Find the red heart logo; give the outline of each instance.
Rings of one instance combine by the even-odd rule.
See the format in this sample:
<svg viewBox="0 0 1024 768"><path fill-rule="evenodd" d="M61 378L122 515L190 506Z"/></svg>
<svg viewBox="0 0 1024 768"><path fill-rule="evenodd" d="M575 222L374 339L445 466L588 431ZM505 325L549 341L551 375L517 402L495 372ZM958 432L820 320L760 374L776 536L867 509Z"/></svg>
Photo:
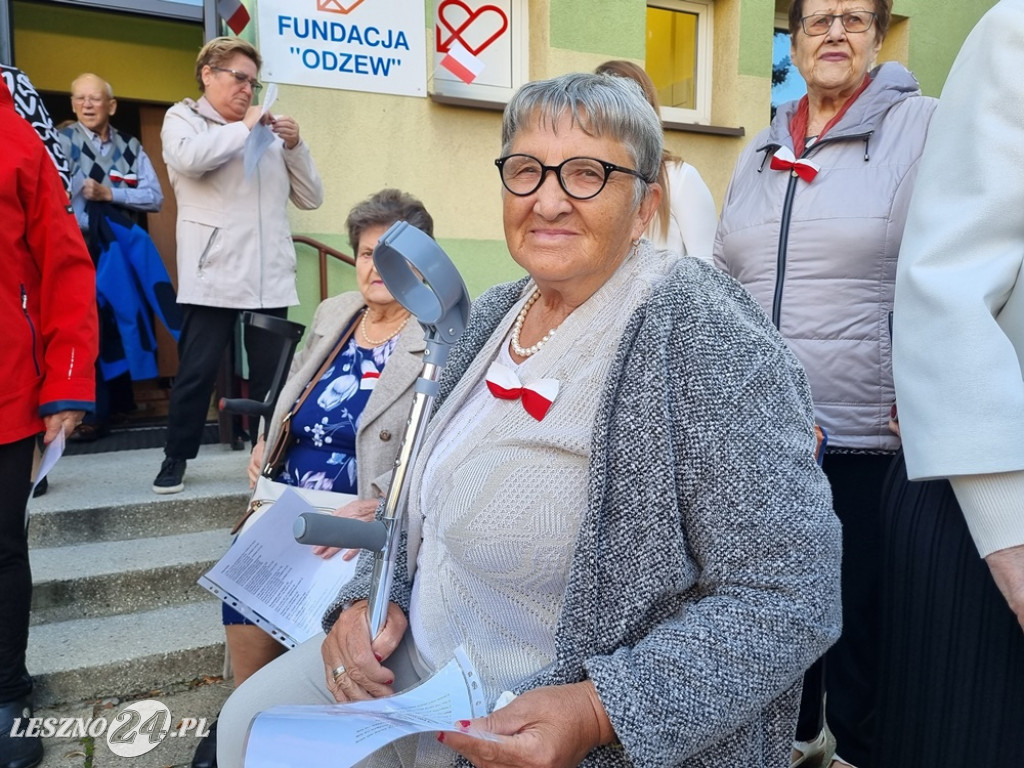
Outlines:
<svg viewBox="0 0 1024 768"><path fill-rule="evenodd" d="M447 53L452 42L457 41L475 56L485 50L507 30L509 25L508 17L501 8L493 5L483 5L474 10L460 0L444 0L437 6L438 24L435 28L436 38L436 48L439 53ZM446 39L442 39L442 25L449 33Z"/></svg>

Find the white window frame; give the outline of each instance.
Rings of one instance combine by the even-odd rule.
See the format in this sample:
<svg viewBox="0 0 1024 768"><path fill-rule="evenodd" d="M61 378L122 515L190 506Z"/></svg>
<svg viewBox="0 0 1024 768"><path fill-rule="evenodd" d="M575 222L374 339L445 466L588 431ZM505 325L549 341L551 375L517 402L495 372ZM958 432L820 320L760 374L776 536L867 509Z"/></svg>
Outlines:
<svg viewBox="0 0 1024 768"><path fill-rule="evenodd" d="M695 87L697 95L695 108L689 109L662 105L661 112L662 121L667 123L711 125L713 50L713 0L648 0L646 6L672 11L691 13L697 15L697 42Z"/></svg>
<svg viewBox="0 0 1024 768"><path fill-rule="evenodd" d="M512 73L511 88L471 83L463 83L433 78L432 69L428 71L428 97L440 103L496 110L502 110L520 86L529 81L529 49L530 27L529 0L511 0L510 5L515 22L511 39L511 65ZM430 52L434 52L434 26L436 21L433 16L429 32L431 43L428 47ZM436 14L437 0L430 3L431 13Z"/></svg>

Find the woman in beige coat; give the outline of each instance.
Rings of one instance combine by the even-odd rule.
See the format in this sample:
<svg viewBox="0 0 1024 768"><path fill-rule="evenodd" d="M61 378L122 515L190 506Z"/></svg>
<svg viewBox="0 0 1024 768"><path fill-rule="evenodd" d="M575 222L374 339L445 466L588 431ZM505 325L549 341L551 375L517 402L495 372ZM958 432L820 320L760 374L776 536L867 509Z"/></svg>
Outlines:
<svg viewBox="0 0 1024 768"><path fill-rule="evenodd" d="M284 318L288 307L298 304L295 282L295 256L287 214L289 200L301 209L316 209L324 200L321 180L294 118L272 114L251 103L262 86L257 80L261 59L254 46L236 37L213 39L198 53L195 77L203 95L198 100L186 99L168 109L161 132L164 158L177 203L177 298L184 315L179 345L179 370L171 394L165 459L153 486L154 493L167 494L183 491L186 462L197 455L209 402L223 353L234 334L239 311L247 309ZM264 400L277 364L277 347L259 329L246 329L245 344L250 370L250 398ZM254 151L261 134L268 143Z"/></svg>

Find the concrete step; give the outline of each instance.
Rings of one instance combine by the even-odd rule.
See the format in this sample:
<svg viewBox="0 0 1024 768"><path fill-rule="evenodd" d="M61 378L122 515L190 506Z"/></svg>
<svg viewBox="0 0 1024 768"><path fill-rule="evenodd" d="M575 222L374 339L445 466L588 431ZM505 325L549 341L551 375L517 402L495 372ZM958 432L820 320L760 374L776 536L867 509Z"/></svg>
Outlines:
<svg viewBox="0 0 1024 768"><path fill-rule="evenodd" d="M152 493L151 484L164 457L161 448L62 457L49 475L49 493L30 502L30 554L34 576L33 621L29 636L28 667L36 682L36 701L39 708L107 698L121 699L223 674L224 635L220 620L220 602L195 584L195 579L219 558L230 542L226 529L243 512L249 495L246 475L247 453L219 445L207 445L188 463L183 493L161 496Z"/></svg>
<svg viewBox="0 0 1024 768"><path fill-rule="evenodd" d="M119 541L96 542L35 550L31 553L33 576L32 625L83 618L94 618L207 600L211 595L196 584L196 579L217 561L230 544L231 538L226 529Z"/></svg>
<svg viewBox="0 0 1024 768"><path fill-rule="evenodd" d="M224 634L220 619L219 600L209 600L107 617L77 619L33 626L30 631L27 659L28 667L35 680L35 701L39 708L108 697L123 698L139 693L160 689L204 677L218 677L223 673Z"/></svg>
<svg viewBox="0 0 1024 768"><path fill-rule="evenodd" d="M162 448L63 457L48 475L49 489L45 495L30 501L30 548L53 547L90 542L139 538L229 527L243 514L249 495L246 473L249 453L220 445L201 446L198 458L189 461L185 477L185 490L178 494L160 496L152 492L152 482L163 459Z"/></svg>
<svg viewBox="0 0 1024 768"><path fill-rule="evenodd" d="M197 495L193 498L164 497L167 500L152 500L107 506L43 510L32 504L29 533L30 547L34 549L59 547L71 544L124 540L197 531L230 529L244 511L249 499L248 491L217 495ZM152 499L160 499L153 494Z"/></svg>

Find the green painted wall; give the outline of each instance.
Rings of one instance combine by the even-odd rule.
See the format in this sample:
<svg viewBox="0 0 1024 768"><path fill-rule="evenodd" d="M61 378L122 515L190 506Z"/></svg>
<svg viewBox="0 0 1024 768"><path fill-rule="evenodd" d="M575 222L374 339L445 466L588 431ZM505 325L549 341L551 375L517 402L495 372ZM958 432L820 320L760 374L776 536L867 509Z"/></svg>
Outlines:
<svg viewBox="0 0 1024 768"><path fill-rule="evenodd" d="M522 277L526 273L511 259L504 241L439 238L438 242L450 257L465 281L470 294L474 298L492 285ZM300 306L290 309L289 319L308 325L319 302L319 266L315 249L299 243L296 247L298 264L297 279ZM328 296L356 289L354 268L329 257L328 264ZM310 236L346 253L351 252L345 235L319 233Z"/></svg>
<svg viewBox="0 0 1024 768"><path fill-rule="evenodd" d="M996 0L963 0L940 2L933 0L894 0L893 15L910 17L903 23L909 24L909 66L920 82L924 94L938 97L949 70L966 36L985 12L995 4Z"/></svg>
<svg viewBox="0 0 1024 768"><path fill-rule="evenodd" d="M740 39L738 69L740 75L770 76L772 56L772 31L774 27L775 7L775 0L743 0L738 7Z"/></svg>
<svg viewBox="0 0 1024 768"><path fill-rule="evenodd" d="M39 90L67 92L73 79L87 69L112 82L118 97L172 103L197 91L193 75L195 58L203 42L201 26L183 22L73 8L57 5L38 5L14 1L14 62L28 73Z"/></svg>
<svg viewBox="0 0 1024 768"><path fill-rule="evenodd" d="M582 52L598 53L608 58L619 58L644 59L644 43L646 35L646 2L642 0L620 0L597 2L590 0L552 0L550 14L550 43L552 47Z"/></svg>

